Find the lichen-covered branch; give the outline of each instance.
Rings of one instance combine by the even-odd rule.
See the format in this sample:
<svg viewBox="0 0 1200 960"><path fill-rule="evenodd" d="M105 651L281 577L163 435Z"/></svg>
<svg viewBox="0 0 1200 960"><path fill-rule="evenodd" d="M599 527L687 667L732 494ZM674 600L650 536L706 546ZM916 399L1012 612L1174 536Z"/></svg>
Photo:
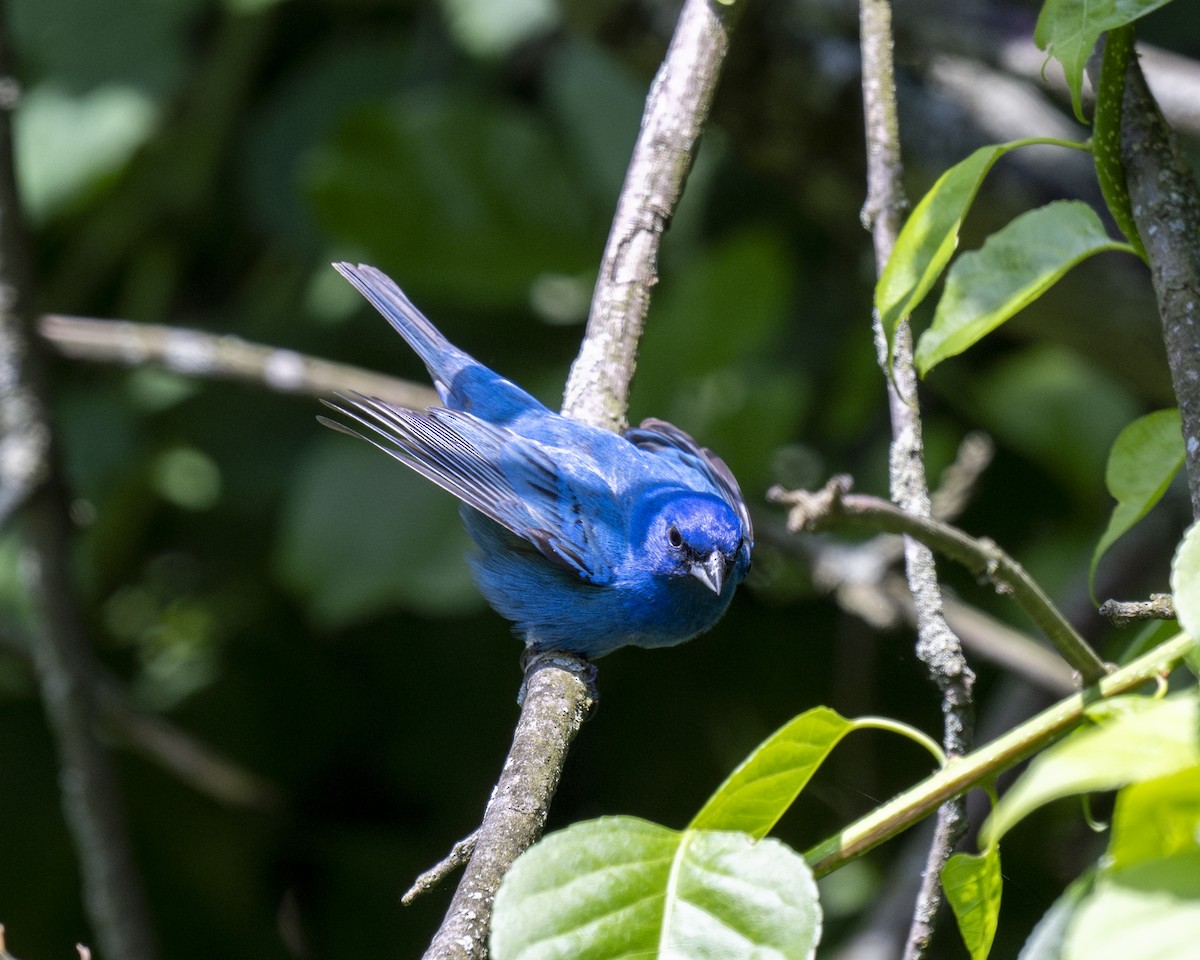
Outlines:
<svg viewBox="0 0 1200 960"><path fill-rule="evenodd" d="M564 392L563 414L611 430L625 427L628 391L652 286L655 282L660 239L675 209L694 158L739 4L722 4L709 0L686 0L663 63L651 87L634 151L618 203L595 289L587 330ZM572 740L593 705L592 668L585 660L567 656L537 657L527 666L522 713L504 771L478 831L473 853L442 925L426 954L426 959L486 957L493 897L504 875L517 856L538 838Z"/></svg>
<svg viewBox="0 0 1200 960"><path fill-rule="evenodd" d="M1121 156L1135 221L1147 254L1159 309L1172 382L1182 416L1185 456L1193 515L1200 518L1200 377L1196 377L1200 367L1200 192L1193 172L1147 86L1138 58L1134 55L1127 66L1121 130Z"/></svg>
<svg viewBox="0 0 1200 960"><path fill-rule="evenodd" d="M13 166L11 115L17 98L4 11L0 6L0 500L0 517L19 507L22 514L21 570L32 613L32 652L43 705L57 747L62 804L79 859L85 906L105 955L123 960L153 960L156 952L142 886L130 850L124 814L112 760L97 738L92 653L71 578L71 535L66 498L56 471L52 432L44 390L39 343L33 335L30 302L31 277L28 240L23 229Z"/></svg>
<svg viewBox="0 0 1200 960"><path fill-rule="evenodd" d="M474 850L444 920L424 958L486 958L493 900L502 879L515 859L539 838L573 738L593 707L590 671L579 672L561 663L540 660L527 672L524 704L509 753L476 835Z"/></svg>
<svg viewBox="0 0 1200 960"><path fill-rule="evenodd" d="M892 253L906 203L900 181L901 161L894 74L891 0L860 0L860 40L867 160L868 194L862 217L872 233L877 270L881 273ZM942 599L932 552L914 538L905 539L906 572L916 612L918 629L917 652L942 694L944 748L950 756L966 752L972 739L974 674L968 667L959 641L947 623L942 610ZM924 466L923 442L908 322L902 319L890 350L877 312L872 320L879 360L887 378L893 438L890 453L889 472L892 498L904 511L928 519L932 510ZM906 960L922 956L933 932L935 916L941 901L938 874L966 826L962 802L950 801L940 811L905 951Z"/></svg>
<svg viewBox="0 0 1200 960"><path fill-rule="evenodd" d="M616 431L625 427L628 389L634 372L636 351L649 303L650 289L657 281L658 250L690 171L741 2L723 4L712 0L686 0L667 55L650 89L638 136L602 259L584 340L564 392L563 414Z"/></svg>

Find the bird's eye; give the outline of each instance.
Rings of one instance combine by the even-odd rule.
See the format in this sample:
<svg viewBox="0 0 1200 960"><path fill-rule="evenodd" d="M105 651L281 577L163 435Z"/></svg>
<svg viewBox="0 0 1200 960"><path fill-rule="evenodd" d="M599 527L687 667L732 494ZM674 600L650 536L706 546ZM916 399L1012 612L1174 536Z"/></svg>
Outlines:
<svg viewBox="0 0 1200 960"><path fill-rule="evenodd" d="M675 525L671 525L667 532L667 539L670 546L677 549L683 546L683 538L679 530Z"/></svg>

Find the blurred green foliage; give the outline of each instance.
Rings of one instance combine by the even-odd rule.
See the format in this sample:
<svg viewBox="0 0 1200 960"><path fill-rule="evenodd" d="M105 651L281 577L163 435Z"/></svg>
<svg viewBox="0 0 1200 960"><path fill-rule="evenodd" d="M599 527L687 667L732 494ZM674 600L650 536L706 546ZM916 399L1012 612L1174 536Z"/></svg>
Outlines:
<svg viewBox="0 0 1200 960"><path fill-rule="evenodd" d="M24 93L15 131L44 310L196 326L416 378L424 373L396 336L327 267L332 258L359 257L387 269L453 340L553 404L563 386L646 91L674 20L673 4L358 0L13 0L9 12ZM167 957L416 955L442 915L442 892L402 909L398 894L477 822L516 718L517 644L470 587L455 503L374 450L321 430L315 401L158 372L55 363L54 402L76 519L78 585L101 660L133 699L275 785L282 800L268 809L236 809L193 789L111 730L139 858ZM878 635L818 594L762 494L771 482L820 484L831 471L852 471L861 490L886 490L887 416L868 323L874 277L867 238L857 224L864 190L853 25L794 4L748 4L684 204L666 237L630 414L671 418L720 452L742 480L762 535L752 580L712 634L670 652L623 651L600 664L604 705L577 742L552 817L557 825L604 813L643 815L679 827L746 752L787 718L816 703L940 727L939 704L903 628ZM1109 514L1103 467L1112 439L1134 416L1170 402L1144 269L1129 259L1082 264L1057 292L928 379L925 397L932 477L975 425L994 432L1001 450L961 523L998 540L1039 575L1105 650L1120 649L1087 606L1087 560ZM54 753L23 657L0 650L0 916L17 957L60 957L90 939L58 800ZM867 734L852 760L833 758L779 834L801 849L922 775L924 758L873 747ZM1022 891L1006 896L1004 930L1019 938L1099 846L1062 829L1050 810L1036 843L1013 834L1005 862L1022 864ZM1128 554L1114 549L1098 592L1131 597L1165 587L1169 552L1187 505L1170 492ZM1028 165L985 184L972 216L1004 223L1049 188ZM825 940L835 944L882 888L893 843L844 886ZM11 538L0 539L0 631L19 641L27 627ZM908 164L914 197L945 167L940 145L914 139ZM1009 607L947 571L965 597L1026 627ZM994 669L980 662L983 709L1010 689ZM962 155L991 138L957 128Z"/></svg>

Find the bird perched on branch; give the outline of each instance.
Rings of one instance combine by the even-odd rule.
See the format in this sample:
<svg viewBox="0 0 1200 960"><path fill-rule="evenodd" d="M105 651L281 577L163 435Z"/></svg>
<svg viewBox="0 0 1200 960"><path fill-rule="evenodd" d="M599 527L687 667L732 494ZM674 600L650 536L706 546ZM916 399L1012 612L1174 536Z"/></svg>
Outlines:
<svg viewBox="0 0 1200 960"><path fill-rule="evenodd" d="M621 435L559 415L449 342L386 275L371 266L336 263L336 267L400 333L426 365L444 405L421 411L398 407L377 398L348 393L327 404L356 423L356 429L321 417L323 424L366 440L461 499L463 520L479 551L470 558L476 584L492 607L509 620L532 652L563 651L594 658L625 645L655 647L679 644L710 628L723 614L749 567L753 538L750 518L737 482L723 461L672 424L650 418Z"/></svg>

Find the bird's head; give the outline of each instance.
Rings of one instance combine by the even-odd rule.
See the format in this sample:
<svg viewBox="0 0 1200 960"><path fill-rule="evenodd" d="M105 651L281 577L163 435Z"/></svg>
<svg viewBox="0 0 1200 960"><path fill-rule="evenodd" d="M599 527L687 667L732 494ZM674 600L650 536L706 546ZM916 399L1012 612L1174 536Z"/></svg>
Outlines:
<svg viewBox="0 0 1200 960"><path fill-rule="evenodd" d="M727 583L740 581L749 565L749 543L739 515L721 497L688 491L678 491L658 497L645 518L644 554L654 573L665 576L692 577L719 596Z"/></svg>

